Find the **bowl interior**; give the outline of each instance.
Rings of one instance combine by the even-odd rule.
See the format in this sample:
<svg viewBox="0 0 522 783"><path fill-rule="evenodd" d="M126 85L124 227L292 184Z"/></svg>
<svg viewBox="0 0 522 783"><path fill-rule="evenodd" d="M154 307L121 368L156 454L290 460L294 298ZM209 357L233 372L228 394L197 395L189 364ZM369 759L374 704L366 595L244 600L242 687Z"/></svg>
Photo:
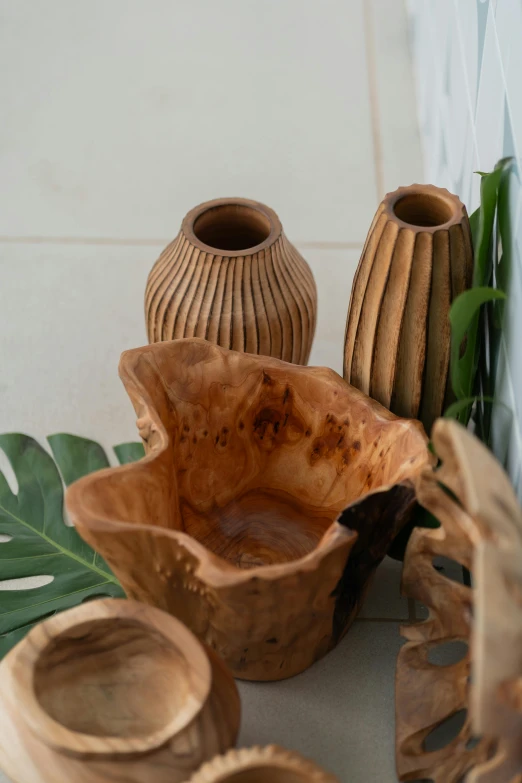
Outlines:
<svg viewBox="0 0 522 783"><path fill-rule="evenodd" d="M69 730L93 736L132 738L153 734L172 722L184 707L190 697L189 665L184 657L167 638L154 629L135 621L118 618L89 620L64 632L52 640L39 656L34 673L34 687L36 698L49 716Z"/></svg>
<svg viewBox="0 0 522 783"><path fill-rule="evenodd" d="M293 495L265 487L252 490L232 500L222 507L214 506L207 511L200 511L189 503L181 501L181 528L213 552L237 567L244 568L289 562L303 557L315 548L323 535L337 516L320 507L308 506Z"/></svg>

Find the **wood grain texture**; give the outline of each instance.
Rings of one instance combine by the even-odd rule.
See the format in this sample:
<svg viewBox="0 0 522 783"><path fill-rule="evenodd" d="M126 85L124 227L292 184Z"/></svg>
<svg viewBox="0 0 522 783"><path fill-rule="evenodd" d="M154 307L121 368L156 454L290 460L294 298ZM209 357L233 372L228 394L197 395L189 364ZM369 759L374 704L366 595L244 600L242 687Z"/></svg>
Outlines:
<svg viewBox="0 0 522 783"><path fill-rule="evenodd" d="M471 285L473 262L470 229L466 209L459 199L445 190L433 186L413 185L388 194L380 205L370 229L353 283L346 327L344 353L344 376L347 381L379 401L398 415L420 419L428 432L448 401L448 382L450 339L449 310L452 300Z"/></svg>
<svg viewBox="0 0 522 783"><path fill-rule="evenodd" d="M471 636L473 689L469 700L474 734L492 736L498 744L491 759L475 768L468 777L469 783L520 783L522 779L522 511L506 476L491 456L484 454L480 464L473 464L473 505L479 510L481 523L486 533L476 547L474 561L474 621Z"/></svg>
<svg viewBox="0 0 522 783"><path fill-rule="evenodd" d="M261 680L283 679L303 671L338 642L359 610L369 582L391 541L407 519L413 503L413 479L428 461L425 436L420 423L399 419L326 368L303 368L274 359L229 351L200 339L157 343L122 354L120 373L135 408L147 456L134 464L93 474L71 486L67 495L68 510L81 535L106 558L129 596L158 606L177 616L224 658L236 677Z"/></svg>
<svg viewBox="0 0 522 783"><path fill-rule="evenodd" d="M428 779L438 783L457 783L468 773L466 779L475 783L511 783L514 771L521 772L520 742L522 725L522 704L502 702L507 683L514 697L522 658L522 609L515 605L520 598L522 514L507 476L487 448L456 422L440 419L433 426L432 438L436 451L442 462L440 469L423 471L418 482L417 495L419 502L439 519L441 527L437 529L415 528L409 542L404 563L402 586L404 594L425 604L429 610L428 620L404 627L401 631L408 641L399 651L396 684L396 757L399 780ZM447 746L429 752L424 744L431 731L460 710L468 710L466 722L458 734ZM434 568L434 556L446 556L472 571L473 588L451 580ZM430 661L429 656L443 644L457 641L469 643L471 638L471 646L461 660L451 665L441 666ZM515 562L508 556L510 552L519 560L506 586L503 577ZM500 742L495 756L495 744L504 731L509 738L509 748ZM505 594L511 584L511 601ZM472 737L481 737L475 744Z"/></svg>
<svg viewBox="0 0 522 783"><path fill-rule="evenodd" d="M145 297L145 312L149 343L187 337L200 337L230 349L279 358L297 364L307 364L316 325L317 297L315 282L309 266L285 235L276 213L262 204L244 199L219 199L202 204L188 213L176 238L162 253L149 275Z"/></svg>
<svg viewBox="0 0 522 783"><path fill-rule="evenodd" d="M229 751L225 754L217 757L203 765L190 779L189 783L339 783L338 778L324 770L308 759L295 752L290 751L275 745L270 745L263 747L258 746Z"/></svg>
<svg viewBox="0 0 522 783"><path fill-rule="evenodd" d="M59 780L87 783L123 780L133 783L181 783L204 761L232 746L238 736L240 711L239 695L232 677L215 653L203 647L182 623L157 609L130 601L107 599L90 602L50 618L34 628L0 663L0 766L15 781L26 783L55 783Z"/></svg>

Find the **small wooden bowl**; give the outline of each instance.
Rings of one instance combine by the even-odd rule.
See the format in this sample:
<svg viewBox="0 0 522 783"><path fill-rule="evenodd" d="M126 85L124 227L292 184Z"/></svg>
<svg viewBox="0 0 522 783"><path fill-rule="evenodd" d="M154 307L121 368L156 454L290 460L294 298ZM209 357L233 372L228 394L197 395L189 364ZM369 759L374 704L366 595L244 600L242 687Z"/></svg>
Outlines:
<svg viewBox="0 0 522 783"><path fill-rule="evenodd" d="M289 751L275 745L263 747L256 746L246 749L231 750L224 755L216 757L202 766L192 777L188 783L339 783L338 778L319 767L311 761L294 752Z"/></svg>
<svg viewBox="0 0 522 783"><path fill-rule="evenodd" d="M253 680L277 680L300 673L339 642L359 610L372 575L407 518L414 501L413 480L428 460L427 439L420 423L398 418L326 368L301 367L275 359L229 351L197 338L155 344L123 353L119 371L138 414L138 427L148 454L140 462L88 475L70 487L67 497L69 513L81 535L107 560L129 596L168 610L221 655L236 677Z"/></svg>
<svg viewBox="0 0 522 783"><path fill-rule="evenodd" d="M229 672L213 652L205 649L182 623L157 609L131 601L106 599L85 604L40 623L7 655L0 666L0 765L12 779L25 783L55 783L59 780L83 783L120 779L135 783L181 783L205 760L235 744L239 726L240 704L236 686Z"/></svg>

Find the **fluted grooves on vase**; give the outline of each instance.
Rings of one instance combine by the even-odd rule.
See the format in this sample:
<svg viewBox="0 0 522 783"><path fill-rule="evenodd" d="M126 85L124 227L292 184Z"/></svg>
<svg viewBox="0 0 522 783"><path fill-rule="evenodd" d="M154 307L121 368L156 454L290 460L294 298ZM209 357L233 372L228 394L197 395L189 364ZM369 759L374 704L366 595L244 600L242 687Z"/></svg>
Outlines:
<svg viewBox="0 0 522 783"><path fill-rule="evenodd" d="M473 261L470 229L466 209L459 199L446 190L428 186L412 185L387 195L376 213L366 241L353 284L345 335L344 378L400 416L420 418L428 432L434 419L439 416L451 397L449 378L450 335L449 311L452 300L471 284Z"/></svg>
<svg viewBox="0 0 522 783"><path fill-rule="evenodd" d="M317 299L315 283L309 266L285 236L276 214L264 205L242 199L221 199L195 207L184 219L180 233L163 252L149 275L145 299L145 310L149 343L185 337L201 337L224 347L255 354L267 355L300 364L307 363L315 330Z"/></svg>

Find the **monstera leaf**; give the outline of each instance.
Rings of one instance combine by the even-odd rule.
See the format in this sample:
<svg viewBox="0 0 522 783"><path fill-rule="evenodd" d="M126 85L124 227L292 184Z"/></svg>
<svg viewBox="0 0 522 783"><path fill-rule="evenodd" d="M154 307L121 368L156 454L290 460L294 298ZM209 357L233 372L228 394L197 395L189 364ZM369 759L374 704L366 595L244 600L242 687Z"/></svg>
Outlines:
<svg viewBox="0 0 522 783"><path fill-rule="evenodd" d="M48 438L53 457L33 439L24 434L0 434L0 446L12 466L18 485L18 492L12 491L4 475L0 471L0 658L37 623L44 618L97 596L124 596L123 590L107 565L64 519L64 487L84 475L110 465L106 455L100 445L90 440L69 434L57 434ZM142 444L122 444L115 448L120 463L134 461L144 454ZM21 579L36 576L48 576L48 584L30 589L12 589L4 580Z"/></svg>

